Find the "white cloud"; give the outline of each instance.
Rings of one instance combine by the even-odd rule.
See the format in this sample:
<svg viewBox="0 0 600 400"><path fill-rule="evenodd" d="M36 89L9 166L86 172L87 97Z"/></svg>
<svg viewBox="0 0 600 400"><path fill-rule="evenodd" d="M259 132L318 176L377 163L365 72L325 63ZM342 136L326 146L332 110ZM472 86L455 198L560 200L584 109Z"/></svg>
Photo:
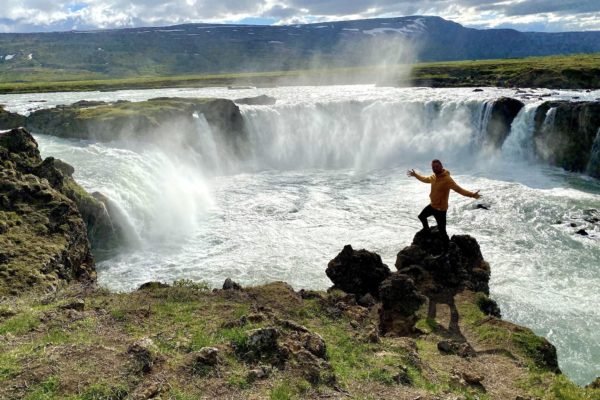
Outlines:
<svg viewBox="0 0 600 400"><path fill-rule="evenodd" d="M600 1L594 0L386 0L219 0L122 0L2 0L3 5L0 9L0 31L11 32L130 27L139 26L156 26L192 22L234 22L249 18L261 18L281 24L316 22L389 16L424 15L437 15L470 26L485 28L490 27L513 27L524 30L544 30L548 31L600 29Z"/></svg>

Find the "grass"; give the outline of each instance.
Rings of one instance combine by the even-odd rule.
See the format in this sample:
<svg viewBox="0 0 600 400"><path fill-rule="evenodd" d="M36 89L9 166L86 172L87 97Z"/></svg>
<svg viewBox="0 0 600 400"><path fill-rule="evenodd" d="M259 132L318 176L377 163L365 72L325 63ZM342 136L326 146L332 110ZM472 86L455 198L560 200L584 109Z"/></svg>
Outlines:
<svg viewBox="0 0 600 400"><path fill-rule="evenodd" d="M58 73L51 70L19 78L27 82L0 83L0 94L9 93L37 93L48 92L165 88L170 87L198 87L244 85L284 85L304 83L314 84L343 83L376 83L381 75L380 67L352 67L342 68L257 72L216 74L169 76L141 76L133 78L105 79L94 79L88 75ZM510 86L566 88L600 88L600 53L592 54L487 60L425 63L413 64L411 79L415 85L452 86ZM395 81L386 83L404 85L411 84L411 81ZM405 69L406 65L398 65L399 70Z"/></svg>
<svg viewBox="0 0 600 400"><path fill-rule="evenodd" d="M5 343L0 344L0 398L59 399L121 399L131 397L143 387L153 383L152 376L159 376L164 385L163 397L183 400L204 397L295 399L337 394L327 381L309 383L304 375L291 364L280 370L276 368L264 379L250 380L248 373L262 362L249 360L243 354L248 330L268 326L279 326L282 341L293 331L277 324L276 320L290 319L321 335L327 345L327 357L340 390L349 392L349 398L391 398L410 393L413 399L422 394L439 395L450 393L469 399L492 399L477 388L464 388L451 380L452 363L437 351L436 330L412 339L382 337L379 343L369 343L363 338L373 322L370 318L358 321L348 315L333 317L323 311L340 298L323 293L324 299L302 300L282 285L274 284L239 291L208 291L203 284L189 282L171 287L116 294L101 290L66 292L59 292L43 302L33 294L11 303L0 304L8 316L2 321ZM530 378L520 383L519 390L544 399L577 399L594 400L595 391L581 389L565 378L540 369L526 367ZM156 362L152 373L146 375L133 369L129 345L143 337L150 338L156 346ZM490 336L485 339L521 349L523 360L532 359L535 342L530 342L526 332L515 339L491 330L478 332ZM191 353L207 346L219 348L219 367L190 365ZM463 322L474 330L485 318L475 301L457 304ZM237 326L225 325L266 307L270 310L263 321ZM85 311L77 312L60 308L74 297L85 299ZM421 320L424 327L437 328L437 321ZM409 379L399 385L396 375L405 373ZM415 363L413 352L421 361ZM519 364L510 362L517 369Z"/></svg>

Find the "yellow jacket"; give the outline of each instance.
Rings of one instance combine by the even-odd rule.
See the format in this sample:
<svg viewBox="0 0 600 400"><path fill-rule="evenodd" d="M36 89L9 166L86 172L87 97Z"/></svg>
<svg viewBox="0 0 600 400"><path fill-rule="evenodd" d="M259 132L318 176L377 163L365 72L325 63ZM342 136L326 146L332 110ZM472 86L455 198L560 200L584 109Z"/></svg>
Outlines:
<svg viewBox="0 0 600 400"><path fill-rule="evenodd" d="M449 191L451 189L464 196L471 197L475 197L475 193L461 188L450 176L450 171L444 170L439 176L434 174L428 177L423 176L415 173L415 177L419 180L425 183L431 183L431 190L430 195L431 205L435 210L446 211L448 208Z"/></svg>

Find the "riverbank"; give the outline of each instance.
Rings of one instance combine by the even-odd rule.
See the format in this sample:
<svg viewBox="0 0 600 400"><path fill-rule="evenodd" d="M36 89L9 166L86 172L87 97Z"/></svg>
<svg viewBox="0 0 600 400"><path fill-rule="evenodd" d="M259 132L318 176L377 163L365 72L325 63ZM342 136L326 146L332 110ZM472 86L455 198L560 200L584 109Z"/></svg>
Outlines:
<svg viewBox="0 0 600 400"><path fill-rule="evenodd" d="M148 89L184 87L202 87L225 86L234 89L246 86L266 87L279 86L348 84L375 84L397 86L466 87L486 86L495 87L543 87L551 89L600 89L600 54L538 57L511 59L424 63L413 64L410 69L405 65L384 68L366 67L282 71L248 73L168 76L150 76L115 79L83 80L76 76L61 75L59 80L50 72L30 78L20 76L12 82L10 77L6 77L0 85L0 94L19 93L38 93L72 91L102 91L136 89ZM409 76L404 71L411 69Z"/></svg>

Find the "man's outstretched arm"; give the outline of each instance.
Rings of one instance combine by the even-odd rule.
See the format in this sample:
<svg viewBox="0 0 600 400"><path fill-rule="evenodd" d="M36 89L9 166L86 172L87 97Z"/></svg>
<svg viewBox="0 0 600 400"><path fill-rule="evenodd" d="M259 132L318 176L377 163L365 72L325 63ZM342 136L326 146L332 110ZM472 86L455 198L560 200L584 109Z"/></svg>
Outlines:
<svg viewBox="0 0 600 400"><path fill-rule="evenodd" d="M474 192L469 191L459 186L456 182L452 181L451 188L451 189L464 196L473 198L478 199L482 196L480 195L479 194L479 190L478 190Z"/></svg>
<svg viewBox="0 0 600 400"><path fill-rule="evenodd" d="M422 182L427 183L431 183L432 181L432 177L426 177L419 174L413 169L407 171L407 176L416 178Z"/></svg>

